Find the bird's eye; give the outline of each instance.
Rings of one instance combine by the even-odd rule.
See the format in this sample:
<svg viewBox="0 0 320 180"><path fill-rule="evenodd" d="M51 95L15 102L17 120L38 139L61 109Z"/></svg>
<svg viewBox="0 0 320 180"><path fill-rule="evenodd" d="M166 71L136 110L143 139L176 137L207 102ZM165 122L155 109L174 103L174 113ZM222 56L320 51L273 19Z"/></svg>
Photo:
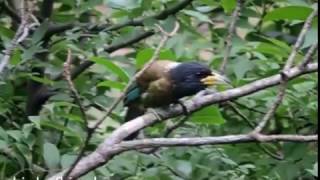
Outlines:
<svg viewBox="0 0 320 180"><path fill-rule="evenodd" d="M197 73L196 74L197 77L202 77L203 75L203 73L201 72L199 72Z"/></svg>

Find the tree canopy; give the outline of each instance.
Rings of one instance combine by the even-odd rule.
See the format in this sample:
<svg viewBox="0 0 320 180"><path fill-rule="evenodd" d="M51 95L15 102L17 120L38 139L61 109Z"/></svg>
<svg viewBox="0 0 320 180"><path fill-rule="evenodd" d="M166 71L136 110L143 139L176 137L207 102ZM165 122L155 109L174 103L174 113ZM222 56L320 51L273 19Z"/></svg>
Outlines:
<svg viewBox="0 0 320 180"><path fill-rule="evenodd" d="M204 180L227 179L265 179L276 180L311 179L318 177L317 121L318 113L318 62L318 2L313 0L283 0L279 1L263 0L58 0L0 0L0 179L22 178L27 179L54 179L56 177L88 179L171 180L194 179ZM178 105L155 109L127 123L122 120L126 111L122 103L124 93L141 73L152 63L160 58L180 62L200 62L230 78L232 87L219 85L212 91L201 92L193 97L183 98L183 102L191 116L184 116L182 107ZM130 141L122 141L127 137L140 129L144 137Z"/></svg>

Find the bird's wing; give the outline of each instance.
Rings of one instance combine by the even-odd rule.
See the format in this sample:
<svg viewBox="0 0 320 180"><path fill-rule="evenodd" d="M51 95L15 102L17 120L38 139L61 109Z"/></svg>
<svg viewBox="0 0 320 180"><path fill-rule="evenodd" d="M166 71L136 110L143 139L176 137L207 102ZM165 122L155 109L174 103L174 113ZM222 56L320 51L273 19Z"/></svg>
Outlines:
<svg viewBox="0 0 320 180"><path fill-rule="evenodd" d="M126 106L132 102L134 102L139 99L142 93L142 89L140 88L136 82L132 84L129 88L125 95L123 102L125 106Z"/></svg>
<svg viewBox="0 0 320 180"><path fill-rule="evenodd" d="M151 99L151 97L157 96L161 95L160 94L159 92L163 91L163 87L168 87L168 83L166 83L162 80L167 79L168 79L168 71L172 68L176 67L179 63L167 60L158 60L160 61L156 61L147 69L144 72L137 80L137 82L132 85L126 93L126 95L124 99L124 105L127 106L127 105L140 99L142 94L149 94L147 99ZM155 94L159 94L159 95L155 95ZM164 95L166 94L161 93Z"/></svg>
<svg viewBox="0 0 320 180"><path fill-rule="evenodd" d="M147 90L152 82L156 81L162 78L169 78L168 75L169 75L168 73L170 69L175 67L180 64L178 63L173 61L165 60L158 60L160 61L155 61L137 80L138 85L144 90Z"/></svg>

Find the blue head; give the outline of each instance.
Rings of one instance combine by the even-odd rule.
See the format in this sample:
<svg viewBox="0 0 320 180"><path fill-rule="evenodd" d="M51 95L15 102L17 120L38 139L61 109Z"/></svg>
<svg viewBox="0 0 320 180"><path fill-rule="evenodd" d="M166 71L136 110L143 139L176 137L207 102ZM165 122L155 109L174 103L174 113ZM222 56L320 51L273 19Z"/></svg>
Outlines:
<svg viewBox="0 0 320 180"><path fill-rule="evenodd" d="M190 96L195 94L205 89L209 86L217 84L220 82L226 82L226 78L216 73L211 71L207 66L194 62L189 62L187 63L182 63L169 71L170 75L170 77L174 85L173 92L173 96L177 99L179 99L186 96Z"/></svg>

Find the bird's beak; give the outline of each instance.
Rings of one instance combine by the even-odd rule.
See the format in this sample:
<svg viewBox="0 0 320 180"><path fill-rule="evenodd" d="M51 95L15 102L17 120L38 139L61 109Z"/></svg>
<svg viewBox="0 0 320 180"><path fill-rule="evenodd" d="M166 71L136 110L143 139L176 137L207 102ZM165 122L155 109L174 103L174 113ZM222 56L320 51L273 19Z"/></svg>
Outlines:
<svg viewBox="0 0 320 180"><path fill-rule="evenodd" d="M201 80L202 83L207 86L210 86L218 84L226 84L230 85L231 83L229 79L224 76L214 72L212 72L212 75L210 75L202 79Z"/></svg>

